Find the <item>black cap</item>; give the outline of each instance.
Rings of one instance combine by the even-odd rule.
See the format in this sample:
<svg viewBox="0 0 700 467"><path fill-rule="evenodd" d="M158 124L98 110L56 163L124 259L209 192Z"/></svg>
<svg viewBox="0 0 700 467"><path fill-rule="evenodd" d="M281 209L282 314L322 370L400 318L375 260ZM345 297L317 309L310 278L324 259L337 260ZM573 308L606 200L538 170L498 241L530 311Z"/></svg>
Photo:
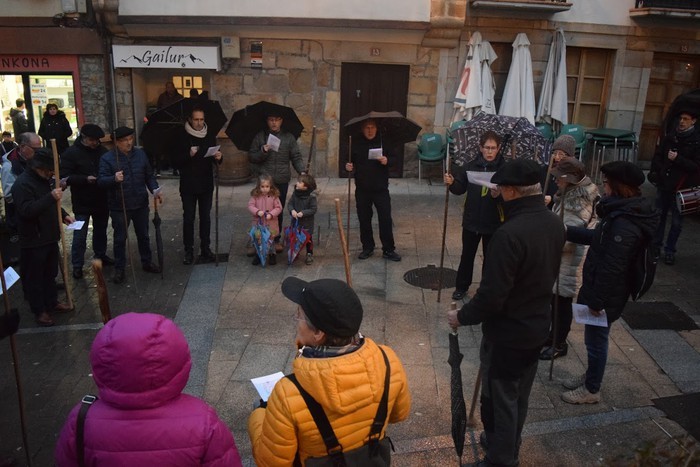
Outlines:
<svg viewBox="0 0 700 467"><path fill-rule="evenodd" d="M644 183L645 179L643 171L636 164L626 161L614 161L604 164L600 169L603 174L608 178L628 186L634 187L638 187Z"/></svg>
<svg viewBox="0 0 700 467"><path fill-rule="evenodd" d="M340 337L350 337L355 335L359 330L363 315L363 308L358 296L345 282L334 279L321 279L309 282L304 281L295 277L289 277L282 282L282 292L287 298L301 306L308 319L314 327L330 335Z"/></svg>
<svg viewBox="0 0 700 467"><path fill-rule="evenodd" d="M134 129L124 126L120 127L119 127L114 130L114 138L117 139L117 140L131 135L134 134Z"/></svg>
<svg viewBox="0 0 700 467"><path fill-rule="evenodd" d="M53 154L49 149L45 148L35 149L32 159L30 161L32 167L37 168L50 169L54 169L54 165Z"/></svg>
<svg viewBox="0 0 700 467"><path fill-rule="evenodd" d="M491 179L492 183L503 186L528 186L540 183L542 176L542 171L538 163L534 161L525 159L516 159L506 163L498 169Z"/></svg>
<svg viewBox="0 0 700 467"><path fill-rule="evenodd" d="M85 136L91 138L99 139L105 136L105 134L101 127L95 124L86 123L88 124L84 124L80 130L80 135Z"/></svg>

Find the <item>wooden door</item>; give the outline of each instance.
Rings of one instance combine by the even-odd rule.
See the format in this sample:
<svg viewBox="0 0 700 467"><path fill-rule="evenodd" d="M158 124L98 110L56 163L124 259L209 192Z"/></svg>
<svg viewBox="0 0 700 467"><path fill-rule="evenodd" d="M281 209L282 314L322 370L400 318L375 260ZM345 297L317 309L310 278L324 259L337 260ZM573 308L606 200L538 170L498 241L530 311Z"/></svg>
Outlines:
<svg viewBox="0 0 700 467"><path fill-rule="evenodd" d="M398 65L355 63L343 63L341 70L341 89L340 122L341 126L339 148L339 163L338 172L341 177L348 176L343 167L348 158L348 133L344 126L347 121L354 117L363 115L371 111L397 111L405 116L407 108L408 88L410 67L406 65ZM396 162L390 171L390 176L400 178L403 172L403 143L390 149L396 154Z"/></svg>

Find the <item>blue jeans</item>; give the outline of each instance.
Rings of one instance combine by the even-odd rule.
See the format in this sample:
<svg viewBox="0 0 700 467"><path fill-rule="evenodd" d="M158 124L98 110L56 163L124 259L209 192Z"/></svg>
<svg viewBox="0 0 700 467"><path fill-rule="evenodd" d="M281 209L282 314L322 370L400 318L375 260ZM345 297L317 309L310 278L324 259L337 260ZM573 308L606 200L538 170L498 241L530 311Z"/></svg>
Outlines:
<svg viewBox="0 0 700 467"><path fill-rule="evenodd" d="M608 327L585 325L584 339L587 351L588 361L588 366L586 372L585 385L587 390L592 393L596 393L600 391L607 361L610 327L612 323L608 323Z"/></svg>
<svg viewBox="0 0 700 467"><path fill-rule="evenodd" d="M124 271L126 263L126 243L127 229L130 223L133 222L138 244L138 248L142 265L150 264L152 259L150 244L148 219L149 213L149 207L145 206L141 208L126 211L127 224L125 226L124 217L124 211L110 211L114 236L114 249L115 269Z"/></svg>
<svg viewBox="0 0 700 467"><path fill-rule="evenodd" d="M666 253L676 253L676 245L682 229L682 217L676 203L676 192L657 191L656 206L660 213L660 221L654 239L654 244L660 248L663 246L663 242L668 212L671 211L671 224L664 249Z"/></svg>
<svg viewBox="0 0 700 467"><path fill-rule="evenodd" d="M75 214L76 221L84 221L85 223L81 229L73 232L73 236L71 254L71 262L74 270L83 268L87 241L89 220L92 216L93 228L92 248L95 258L101 258L106 255L107 245L107 231L109 215L107 211L106 212L91 214Z"/></svg>

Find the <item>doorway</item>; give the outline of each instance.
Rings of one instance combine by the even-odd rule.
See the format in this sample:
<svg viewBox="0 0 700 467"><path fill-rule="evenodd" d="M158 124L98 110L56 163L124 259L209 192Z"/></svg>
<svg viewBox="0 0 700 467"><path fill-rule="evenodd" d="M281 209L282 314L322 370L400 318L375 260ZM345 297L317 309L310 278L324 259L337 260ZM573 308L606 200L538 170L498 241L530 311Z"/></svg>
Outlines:
<svg viewBox="0 0 700 467"><path fill-rule="evenodd" d="M343 63L341 69L341 92L340 121L342 125L353 117L363 115L371 111L397 111L406 116L410 70L409 65L398 65L355 63ZM344 167L348 157L348 133L344 126L340 127L339 162L338 172L340 177L347 177ZM390 177L401 178L403 173L403 143L388 149L396 155L396 163L390 169Z"/></svg>

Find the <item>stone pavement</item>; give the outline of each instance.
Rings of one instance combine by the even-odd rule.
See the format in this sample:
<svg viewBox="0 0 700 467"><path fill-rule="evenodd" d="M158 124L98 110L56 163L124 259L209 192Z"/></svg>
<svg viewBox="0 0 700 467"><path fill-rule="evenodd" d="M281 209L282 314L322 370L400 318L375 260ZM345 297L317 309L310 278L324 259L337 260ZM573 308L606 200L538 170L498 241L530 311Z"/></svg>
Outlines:
<svg viewBox="0 0 700 467"><path fill-rule="evenodd" d="M232 430L245 465L253 465L245 423L257 396L249 378L280 371L289 372L294 354L294 305L282 296L279 283L290 274L308 280L326 277L345 279L334 200L340 198L343 226L347 218L347 179L319 179L319 209L316 220L314 265L307 266L298 261L289 267L281 256L276 266L252 266L244 251L250 220L246 207L252 184L219 189L219 251L230 252L229 263L182 266L181 209L176 180L161 179L167 199L161 210L166 270L163 278L137 270L135 285L129 270L125 285L108 284L113 315L128 311L159 312L176 320L189 339L194 364L187 390L208 400ZM437 180L391 179L391 188L397 250L404 258L400 263L389 262L376 255L365 261L355 259L360 248L353 200L350 231L352 282L365 307L362 333L395 349L405 365L413 398L411 418L388 429L397 450L393 459L397 466L458 465L450 435L448 343L448 327L445 317L452 289L443 290L441 303L437 304L437 292L408 285L402 277L410 269L439 264L445 189ZM654 398L700 391L700 331L635 331L621 320L612 328L609 360L600 405L573 407L560 401L561 380L583 372L585 361L582 326L573 324L569 355L555 362L553 380L549 380L549 364L541 364L533 389L521 453L521 465L595 465L620 453L629 453L641 443L684 434L684 430L651 404ZM57 317L57 327L46 329L36 328L16 284L10 291L10 300L21 309L22 329L16 336L29 430L29 446L35 466L51 465L55 440L70 408L86 393L95 393L87 357L93 337L101 326L93 275L89 271L83 280L72 281L76 311ZM700 216L687 217L675 266L659 265L656 282L643 301L671 301L700 323L700 302L695 265L700 254ZM23 461L15 385L8 339L0 343L0 414L0 453L12 453ZM460 328L460 345L465 356L462 368L467 405L474 387L480 331L477 326ZM445 267L457 269L460 251L461 197L450 197ZM478 428L468 435L463 462L473 461L478 452Z"/></svg>

